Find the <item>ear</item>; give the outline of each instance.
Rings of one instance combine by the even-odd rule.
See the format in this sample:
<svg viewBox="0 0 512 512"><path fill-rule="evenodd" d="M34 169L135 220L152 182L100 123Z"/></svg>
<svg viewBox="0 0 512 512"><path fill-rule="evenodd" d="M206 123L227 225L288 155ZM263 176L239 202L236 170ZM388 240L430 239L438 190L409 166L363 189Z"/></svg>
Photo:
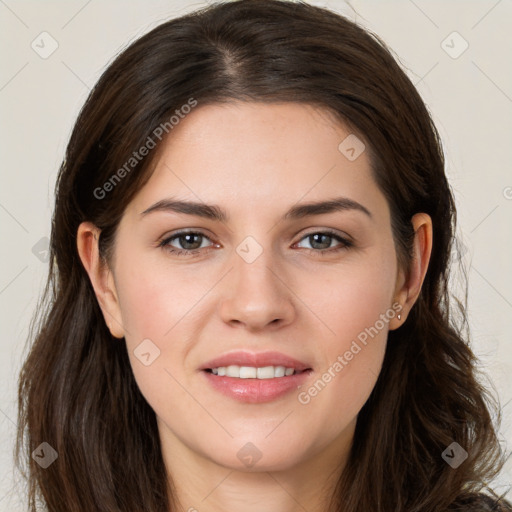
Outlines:
<svg viewBox="0 0 512 512"><path fill-rule="evenodd" d="M84 222L80 224L77 233L77 246L79 255L83 265L88 274L106 323L112 335L117 338L124 338L124 331L118 297L112 273L106 262L101 259L99 253L99 236L101 231L93 224L89 222Z"/></svg>
<svg viewBox="0 0 512 512"><path fill-rule="evenodd" d="M403 307L399 312L401 319L399 320L397 315L390 322L390 330L396 329L402 325L417 299L420 293L421 289L427 270L431 255L433 234L431 217L424 213L418 213L413 216L411 220L414 230L413 257L411 263L409 275L405 275L403 269L398 272L397 280L394 297L396 301Z"/></svg>

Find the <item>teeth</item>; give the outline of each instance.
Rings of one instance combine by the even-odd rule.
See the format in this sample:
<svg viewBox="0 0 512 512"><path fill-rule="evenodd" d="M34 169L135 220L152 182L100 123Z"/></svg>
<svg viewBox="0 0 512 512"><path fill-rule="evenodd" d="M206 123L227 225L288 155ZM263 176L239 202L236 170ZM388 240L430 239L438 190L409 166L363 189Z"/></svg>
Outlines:
<svg viewBox="0 0 512 512"><path fill-rule="evenodd" d="M294 368L287 368L283 366L250 367L244 366L230 365L226 367L220 367L211 369L212 373L219 376L225 376L244 379L252 378L263 379L270 379L278 377L290 376L294 374L295 372Z"/></svg>
<svg viewBox="0 0 512 512"><path fill-rule="evenodd" d="M251 367L240 367L238 371L238 375L234 371L232 376L236 377L239 376L241 378L257 378L257 368Z"/></svg>
<svg viewBox="0 0 512 512"><path fill-rule="evenodd" d="M260 379L270 379L276 377L277 377L275 369L273 366L266 366L268 367L263 367L257 368L257 378Z"/></svg>
<svg viewBox="0 0 512 512"><path fill-rule="evenodd" d="M226 376L229 377L239 377L240 375L240 367L239 367L235 365L231 365L227 367L226 372Z"/></svg>
<svg viewBox="0 0 512 512"><path fill-rule="evenodd" d="M277 377L284 377L285 375L286 368L282 366L277 366L279 367L275 367L274 372L274 376Z"/></svg>

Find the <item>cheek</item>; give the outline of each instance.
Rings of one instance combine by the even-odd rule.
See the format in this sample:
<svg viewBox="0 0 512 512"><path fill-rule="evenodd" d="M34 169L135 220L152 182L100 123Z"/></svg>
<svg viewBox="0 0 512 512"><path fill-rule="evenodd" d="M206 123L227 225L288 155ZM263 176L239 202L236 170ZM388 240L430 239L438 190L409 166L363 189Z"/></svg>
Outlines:
<svg viewBox="0 0 512 512"><path fill-rule="evenodd" d="M357 415L372 391L380 371L385 352L390 321L396 313L392 306L396 267L392 251L387 256L375 257L372 262L368 259L361 260L361 264L353 264L334 273L327 268L323 277L322 272L315 273L316 287L309 287L308 303L314 304L315 311L329 329L330 333L322 338L322 366L314 382L306 388L299 390L298 399L306 408L310 407L327 412L331 420L327 428L336 431L341 424L345 424Z"/></svg>
<svg viewBox="0 0 512 512"><path fill-rule="evenodd" d="M373 390L382 366L386 348L388 329L388 321L384 320L387 309L384 305L384 301L375 300L374 302L365 301L361 309L361 302L357 307L350 303L347 307L353 306L351 310L346 310L331 319L331 323L337 334L324 339L323 356L324 363L310 383L297 391L297 399L304 409L303 414L316 416L326 419L322 428L327 439L334 438L352 422L357 416Z"/></svg>
<svg viewBox="0 0 512 512"><path fill-rule="evenodd" d="M189 339L193 339L193 328L190 323L195 311L193 307L205 292L200 279L196 279L190 283L184 282L178 273L171 274L168 270L149 265L134 272L126 268L124 274L119 267L119 295L127 348L134 377L140 391L157 415L166 418L171 418L170 414L179 411L178 418L187 415L187 422L205 422L201 410L191 404L191 397L183 384L186 380L183 366L190 348ZM188 327L192 332L183 332ZM142 355L149 353L149 357Z"/></svg>
<svg viewBox="0 0 512 512"><path fill-rule="evenodd" d="M167 339L174 328L197 304L207 292L210 286L208 280L200 276L199 272L191 269L173 268L158 263L154 264L142 262L138 265L120 264L118 268L118 288L123 324L128 332L127 341L136 342L137 337L147 337L162 340Z"/></svg>
<svg viewBox="0 0 512 512"><path fill-rule="evenodd" d="M365 329L374 325L382 313L391 308L395 285L396 263L393 248L374 252L363 256L355 253L347 257L346 264L335 267L326 265L315 268L314 279L309 276L303 276L298 292L329 329L330 333L327 338L330 352L343 349Z"/></svg>
<svg viewBox="0 0 512 512"><path fill-rule="evenodd" d="M190 318L194 318L195 306L208 289L206 282L190 272L190 279L186 278L180 270L165 268L158 264L150 264L135 259L119 261L116 268L116 284L128 353L135 378L143 395L152 398L152 402L160 397L164 388L172 389L175 397L179 395L180 389L174 382L169 372L181 380L182 369L176 370L184 361L189 345L183 331L184 326L190 326Z"/></svg>

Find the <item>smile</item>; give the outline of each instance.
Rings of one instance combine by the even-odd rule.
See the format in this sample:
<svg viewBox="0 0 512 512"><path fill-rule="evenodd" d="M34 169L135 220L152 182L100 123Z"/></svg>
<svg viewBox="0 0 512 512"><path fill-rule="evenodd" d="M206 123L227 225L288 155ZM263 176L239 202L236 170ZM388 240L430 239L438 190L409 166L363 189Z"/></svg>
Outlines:
<svg viewBox="0 0 512 512"><path fill-rule="evenodd" d="M211 371L214 375L232 377L232 378L249 379L268 379L279 378L292 375L297 371L293 368L287 368L284 366L269 366L259 367L245 366L231 365L229 366L221 366L216 368L212 368Z"/></svg>

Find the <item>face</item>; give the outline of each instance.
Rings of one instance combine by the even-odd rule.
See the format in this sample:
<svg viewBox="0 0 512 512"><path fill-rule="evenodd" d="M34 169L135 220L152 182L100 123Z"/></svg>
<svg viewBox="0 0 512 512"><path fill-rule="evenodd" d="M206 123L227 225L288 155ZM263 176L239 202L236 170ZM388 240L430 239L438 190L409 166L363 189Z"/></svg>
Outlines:
<svg viewBox="0 0 512 512"><path fill-rule="evenodd" d="M180 449L223 466L251 471L283 470L350 442L357 416L373 388L382 365L388 332L400 307L396 305L398 272L388 204L372 177L368 155L348 129L321 110L298 104L235 103L197 107L173 129L152 175L127 208L118 229L111 266L116 302L111 312L122 328L135 378L144 397L156 413L163 447L180 454Z"/></svg>

